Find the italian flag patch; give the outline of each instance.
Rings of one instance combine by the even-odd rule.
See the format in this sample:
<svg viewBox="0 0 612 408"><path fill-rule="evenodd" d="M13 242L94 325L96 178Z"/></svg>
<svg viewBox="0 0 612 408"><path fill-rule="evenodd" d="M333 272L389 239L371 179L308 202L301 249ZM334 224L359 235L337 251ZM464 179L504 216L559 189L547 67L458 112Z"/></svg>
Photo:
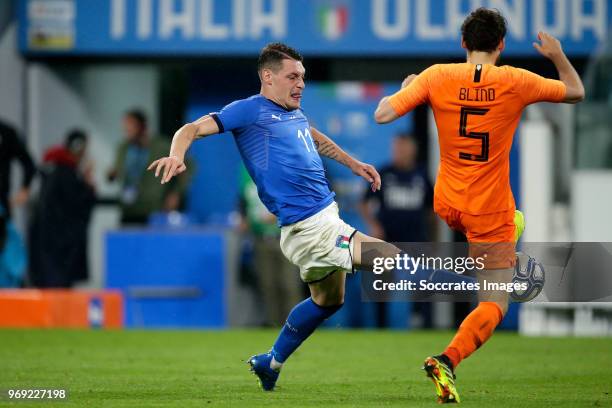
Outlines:
<svg viewBox="0 0 612 408"><path fill-rule="evenodd" d="M346 249L350 248L349 247L350 238L347 236L339 235L336 240L336 242L335 246L339 248Z"/></svg>

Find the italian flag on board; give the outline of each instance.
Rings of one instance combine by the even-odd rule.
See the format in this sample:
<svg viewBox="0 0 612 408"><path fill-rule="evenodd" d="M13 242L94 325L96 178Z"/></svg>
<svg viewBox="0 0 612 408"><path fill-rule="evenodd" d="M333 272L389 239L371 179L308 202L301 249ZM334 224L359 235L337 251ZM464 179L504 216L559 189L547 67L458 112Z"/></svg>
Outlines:
<svg viewBox="0 0 612 408"><path fill-rule="evenodd" d="M327 39L334 40L338 39L346 32L348 24L348 10L346 6L340 6L334 7L328 6L320 8L319 16L319 20L322 32Z"/></svg>

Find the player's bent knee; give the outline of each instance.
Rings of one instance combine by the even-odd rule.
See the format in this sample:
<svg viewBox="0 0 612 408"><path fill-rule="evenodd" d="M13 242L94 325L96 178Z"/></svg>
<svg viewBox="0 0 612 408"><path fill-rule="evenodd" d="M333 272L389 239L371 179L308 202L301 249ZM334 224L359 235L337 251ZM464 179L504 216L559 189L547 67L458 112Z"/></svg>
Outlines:
<svg viewBox="0 0 612 408"><path fill-rule="evenodd" d="M338 307L338 310L344 303L344 293L338 293L334 294L328 293L320 293L322 294L313 295L312 298L315 304L322 307Z"/></svg>

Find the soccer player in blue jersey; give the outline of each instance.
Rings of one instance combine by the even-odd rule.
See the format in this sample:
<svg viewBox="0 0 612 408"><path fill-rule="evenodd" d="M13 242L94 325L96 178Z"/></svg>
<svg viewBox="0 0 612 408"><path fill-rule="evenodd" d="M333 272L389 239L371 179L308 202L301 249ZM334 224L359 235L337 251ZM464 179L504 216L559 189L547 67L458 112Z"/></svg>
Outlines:
<svg viewBox="0 0 612 408"><path fill-rule="evenodd" d="M258 62L258 71L261 82L260 93L245 99L234 101L222 109L183 126L175 133L168 157L158 159L150 165L149 170L155 169L155 177L160 175L162 184L186 170L184 155L194 140L210 135L231 131L248 171L257 186L259 196L268 209L277 217L281 230L280 246L285 256L293 263L299 266L302 280L309 285L311 296L294 307L270 352L251 357L248 362L259 379L264 390L273 390L282 366L293 352L326 319L340 309L344 301L345 275L356 267L372 267L362 264L361 244L367 242L381 242L381 256L394 256L400 252L395 246L362 234L340 219L337 205L325 175L321 155L338 161L369 182L373 191L381 188L380 176L374 167L353 158L317 129L311 127L300 106L303 91L305 70L300 53L283 44L273 43L262 49Z"/></svg>

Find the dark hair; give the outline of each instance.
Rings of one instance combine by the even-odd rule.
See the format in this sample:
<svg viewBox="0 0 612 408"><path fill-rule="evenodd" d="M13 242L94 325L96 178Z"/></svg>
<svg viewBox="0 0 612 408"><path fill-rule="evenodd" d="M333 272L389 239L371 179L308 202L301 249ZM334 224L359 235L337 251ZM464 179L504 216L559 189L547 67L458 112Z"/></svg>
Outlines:
<svg viewBox="0 0 612 408"><path fill-rule="evenodd" d="M485 8L481 7L473 11L464 21L461 28L462 36L468 51L472 51L493 52L504 38L507 31L507 23L505 19L498 10Z"/></svg>
<svg viewBox="0 0 612 408"><path fill-rule="evenodd" d="M140 125L143 130L147 127L147 117L145 113L142 110L138 109L131 109L125 113L125 116L128 117L132 118L137 121Z"/></svg>
<svg viewBox="0 0 612 408"><path fill-rule="evenodd" d="M260 72L266 68L276 72L282 67L282 60L286 59L290 59L302 62L304 58L294 49L282 43L270 43L261 50L258 60L258 72Z"/></svg>
<svg viewBox="0 0 612 408"><path fill-rule="evenodd" d="M85 132L79 129L73 129L66 136L64 144L67 149L73 152L78 150L87 140L87 136Z"/></svg>

